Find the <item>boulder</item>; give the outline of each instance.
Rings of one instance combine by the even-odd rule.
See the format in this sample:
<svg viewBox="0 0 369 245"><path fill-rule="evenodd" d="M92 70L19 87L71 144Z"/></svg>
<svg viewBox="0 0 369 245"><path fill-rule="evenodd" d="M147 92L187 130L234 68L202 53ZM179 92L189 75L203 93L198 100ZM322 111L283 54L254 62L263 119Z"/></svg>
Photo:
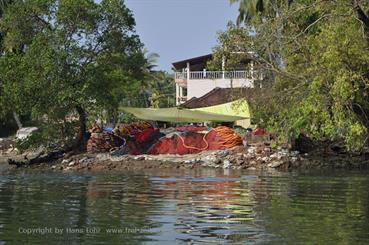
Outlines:
<svg viewBox="0 0 369 245"><path fill-rule="evenodd" d="M38 128L36 127L25 127L20 129L19 129L16 134L16 139L20 140L24 140L32 134L33 132L38 130Z"/></svg>

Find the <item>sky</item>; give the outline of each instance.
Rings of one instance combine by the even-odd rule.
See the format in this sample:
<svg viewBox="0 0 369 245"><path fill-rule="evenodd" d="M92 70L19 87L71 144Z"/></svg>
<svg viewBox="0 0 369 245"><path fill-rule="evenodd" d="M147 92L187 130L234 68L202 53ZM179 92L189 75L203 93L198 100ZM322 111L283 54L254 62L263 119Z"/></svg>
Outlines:
<svg viewBox="0 0 369 245"><path fill-rule="evenodd" d="M231 5L228 0L125 0L126 5L132 10L136 21L136 31L144 45L150 52L154 52L160 55L157 64L157 70L162 70L171 71L171 63L189 58L200 56L210 53L212 49L217 43L217 32L226 30L227 23L231 21L235 22L238 12L238 4Z"/></svg>

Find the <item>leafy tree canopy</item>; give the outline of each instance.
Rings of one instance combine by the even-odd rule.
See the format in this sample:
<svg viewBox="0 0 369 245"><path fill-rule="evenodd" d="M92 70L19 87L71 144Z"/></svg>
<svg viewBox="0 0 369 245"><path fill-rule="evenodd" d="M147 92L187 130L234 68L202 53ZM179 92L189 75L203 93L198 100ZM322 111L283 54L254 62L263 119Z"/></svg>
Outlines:
<svg viewBox="0 0 369 245"><path fill-rule="evenodd" d="M334 1L298 0L286 4L281 1L267 1L275 14L263 11L259 11L257 15L251 15L242 26L234 27L228 30L228 34L234 33L236 28L238 32L244 33L250 29L254 30L251 34L244 36L242 40L230 39L247 52L250 48L257 54L255 57L263 72L270 75L265 76L263 82L268 84L268 88L253 97L253 113L259 125L267 127L272 130L286 136L292 131L298 132L302 130L308 134L318 139L343 140L349 149L356 150L368 145L369 113L369 20L368 5L367 1L346 1L342 0ZM243 11L251 11L247 6L243 5ZM241 0L250 4L255 1Z"/></svg>
<svg viewBox="0 0 369 245"><path fill-rule="evenodd" d="M15 0L7 7L0 24L0 30L4 35L3 47L5 51L0 60L0 67L1 81L0 87L2 108L11 107L21 114L31 111L33 118L42 118L50 123L57 123L64 119L72 112L77 112L80 120L80 131L84 132L86 125L86 114L100 110L117 111L120 99L139 92L139 81L144 78L144 68L146 61L142 51L143 46L135 32L135 21L131 12L124 4L122 0L104 0L97 2L90 0L31 0L27 1Z"/></svg>

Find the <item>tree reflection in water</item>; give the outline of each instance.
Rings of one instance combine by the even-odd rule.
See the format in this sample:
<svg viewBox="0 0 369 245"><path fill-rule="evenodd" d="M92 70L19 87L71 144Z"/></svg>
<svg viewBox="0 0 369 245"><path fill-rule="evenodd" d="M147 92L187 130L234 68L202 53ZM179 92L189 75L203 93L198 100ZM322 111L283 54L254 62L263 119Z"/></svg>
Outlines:
<svg viewBox="0 0 369 245"><path fill-rule="evenodd" d="M129 172L105 173L45 173L27 172L14 175L0 176L0 243L19 244L69 243L76 244L131 244L216 243L242 244L246 243L289 244L339 244L369 244L369 219L369 172L347 172L298 174L294 173L247 172L243 173L219 170L169 170L165 171L160 169L137 173ZM19 228L39 228L57 228L65 230L63 234L53 233L26 235ZM82 228L97 228L91 232L75 232ZM74 232L65 233L67 228Z"/></svg>

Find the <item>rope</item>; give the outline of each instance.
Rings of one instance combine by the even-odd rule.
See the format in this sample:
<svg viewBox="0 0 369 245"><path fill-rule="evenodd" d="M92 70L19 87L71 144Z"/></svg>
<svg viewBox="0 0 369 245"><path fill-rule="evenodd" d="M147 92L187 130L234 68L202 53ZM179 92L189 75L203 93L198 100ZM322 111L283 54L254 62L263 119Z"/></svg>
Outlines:
<svg viewBox="0 0 369 245"><path fill-rule="evenodd" d="M219 145L227 148L231 148L237 146L242 145L242 139L235 131L230 128L224 126L220 126L213 129L217 134L218 137L220 138Z"/></svg>
<svg viewBox="0 0 369 245"><path fill-rule="evenodd" d="M206 150L209 146L209 144L206 139L207 134L211 131L207 131L209 132L205 133L202 139L205 142L206 146L207 147L199 148L194 146L190 146L186 145L183 138L180 134L176 133L176 135L180 138L182 142L184 147L188 149L193 149L201 151Z"/></svg>
<svg viewBox="0 0 369 245"><path fill-rule="evenodd" d="M220 126L216 128L211 129L215 131L217 135L220 139L218 143L220 147L221 146L227 148L232 148L236 146L242 145L242 139L235 131L230 128L224 126ZM176 135L180 138L182 142L184 147L188 149L193 149L201 151L208 149L209 145L208 141L206 140L206 136L212 131L210 130L203 136L202 140L205 142L206 146L202 148L186 145L184 139L180 134L176 133Z"/></svg>

